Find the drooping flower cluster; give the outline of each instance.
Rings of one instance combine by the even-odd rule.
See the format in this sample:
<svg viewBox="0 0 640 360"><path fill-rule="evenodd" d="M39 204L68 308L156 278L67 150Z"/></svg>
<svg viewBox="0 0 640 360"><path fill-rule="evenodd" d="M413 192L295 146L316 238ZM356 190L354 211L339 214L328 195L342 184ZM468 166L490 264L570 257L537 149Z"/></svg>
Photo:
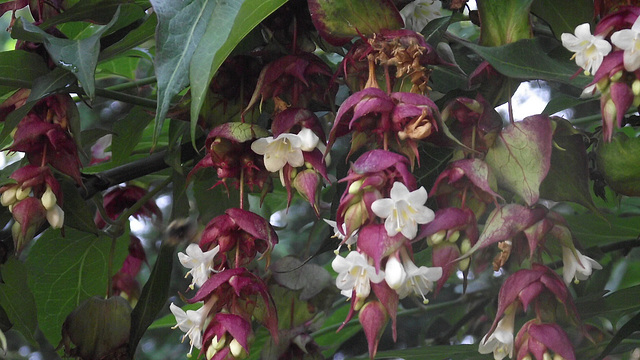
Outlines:
<svg viewBox="0 0 640 360"><path fill-rule="evenodd" d="M74 137L71 131L74 127L72 123L78 119L72 119L70 108L75 106L69 96L57 94L47 97L36 103L24 118L20 120L13 135L13 143L7 148L14 152L23 152L30 164L15 171L10 177L16 183L3 186L0 190L2 194L2 204L9 207L15 221L12 229L16 253L20 252L33 237L46 219L53 228L61 228L64 223L64 213L61 207L63 198L59 183L52 174L51 167L72 178L77 184L81 184L80 171L80 162ZM20 89L0 106L0 121L5 121L8 115L24 105L31 91Z"/></svg>
<svg viewBox="0 0 640 360"><path fill-rule="evenodd" d="M577 27L574 34L562 34L562 41L564 46L575 53L576 64L584 69L586 74L594 74L594 79L584 90L584 95L593 95L597 90L600 94L601 108L603 120L602 134L605 141L610 141L613 134L614 126L622 127L625 114L631 107L640 105L640 78L637 73L640 67L640 8L632 6L625 6L616 11L604 17L597 23L593 36L590 32L589 24L582 24Z"/></svg>
<svg viewBox="0 0 640 360"><path fill-rule="evenodd" d="M172 303L170 308L178 323L175 327L185 332L183 339L188 337L191 345L190 354L195 346L208 359L234 359L243 358L249 353L252 330L251 322L257 311L261 314L260 321L271 333L274 338L278 338L277 318L273 301L263 280L245 267L255 259L258 252L267 258L268 265L271 251L278 241L276 233L264 218L245 210L233 208L227 210L224 214L211 220L205 228L198 243L188 245L185 252L177 254L181 263L189 270L186 276L193 278L189 288L198 290L188 303L203 303L198 310L184 310Z"/></svg>

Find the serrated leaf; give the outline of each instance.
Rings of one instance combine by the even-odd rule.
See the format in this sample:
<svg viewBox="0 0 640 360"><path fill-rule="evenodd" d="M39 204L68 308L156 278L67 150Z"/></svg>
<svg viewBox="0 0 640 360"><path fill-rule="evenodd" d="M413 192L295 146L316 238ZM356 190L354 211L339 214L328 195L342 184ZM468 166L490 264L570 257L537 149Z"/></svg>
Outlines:
<svg viewBox="0 0 640 360"><path fill-rule="evenodd" d="M154 145L158 137L168 111L171 105L172 98L189 85L189 65L194 53L204 34L213 13L221 6L232 3L236 4L239 1L207 0L175 1L171 0L151 0L155 12L158 18L158 25L156 33L156 74L158 85L158 101L154 131ZM217 30L224 30L223 26Z"/></svg>
<svg viewBox="0 0 640 360"><path fill-rule="evenodd" d="M148 280L145 284L138 302L131 315L131 327L129 343L129 353L134 354L140 340L147 329L154 321L158 314L166 304L169 294L169 288L173 266L175 245L169 243L165 240L160 247L159 253Z"/></svg>
<svg viewBox="0 0 640 360"><path fill-rule="evenodd" d="M5 311L15 330L21 333L29 343L36 346L35 333L37 328L36 305L34 297L27 285L27 269L25 265L15 257L11 257L7 262L0 267L0 271L2 276L2 283L0 283L0 305Z"/></svg>
<svg viewBox="0 0 640 360"><path fill-rule="evenodd" d="M220 10L215 12L194 54L190 64L191 98L191 135L194 140L198 116L206 97L211 80L218 69L231 52L249 32L270 14L286 2L286 0L246 0L242 1L229 2L220 5Z"/></svg>
<svg viewBox="0 0 640 360"><path fill-rule="evenodd" d="M572 85L581 89L591 82L593 78L580 74L574 77L580 68L568 59L572 56L567 52L566 59L558 60L548 55L543 46L544 40L540 38L524 39L511 44L495 47L486 47L466 42L460 43L469 48L486 60L499 72L504 75L512 78L525 80L536 79L561 82Z"/></svg>
<svg viewBox="0 0 640 360"><path fill-rule="evenodd" d="M142 138L143 132L146 127L154 119L149 113L140 107L134 107L125 117L115 123L113 127L113 133L111 150L112 152L112 161L114 166L120 165L131 161L130 156L131 154Z"/></svg>
<svg viewBox="0 0 640 360"><path fill-rule="evenodd" d="M13 27L12 33L12 37L29 41L42 42L49 53L52 59L58 66L68 70L75 75L83 87L84 92L92 99L95 97L95 71L100 50L100 37L116 23L121 10L117 10L113 18L107 25L103 26L92 35L86 38L78 40L63 39L50 35L31 23L22 22L21 18L16 21Z"/></svg>
<svg viewBox="0 0 640 360"><path fill-rule="evenodd" d="M560 39L561 33L574 33L575 27L583 23L589 23L593 21L594 15L594 2L590 0L535 0L531 7L531 12L542 19L549 24L556 38Z"/></svg>
<svg viewBox="0 0 640 360"><path fill-rule="evenodd" d="M4 94L11 90L23 87L10 83L13 81L25 81L30 82L41 76L46 75L49 71L41 56L34 53L20 50L14 50L12 51L0 52L0 84L5 85L0 87L0 94Z"/></svg>
<svg viewBox="0 0 640 360"><path fill-rule="evenodd" d="M93 214L89 209L85 201L81 196L76 185L68 181L60 181L61 188L64 195L62 208L65 214L65 226L69 226L80 231L98 234L98 230L94 222Z"/></svg>
<svg viewBox="0 0 640 360"><path fill-rule="evenodd" d="M60 230L49 229L41 235L31 249L26 261L29 272L28 283L36 301L39 328L51 344L56 345L60 342L62 325L67 315L85 299L95 295L102 296L106 295L108 279L112 274L108 273L112 242L109 238L82 232L69 228L65 228L65 237L61 236ZM128 252L129 239L126 233L126 240L122 239L116 242L113 260L113 272L121 267Z"/></svg>
<svg viewBox="0 0 640 360"><path fill-rule="evenodd" d="M538 201L540 184L546 176L549 170L552 148L552 136L553 132L549 118L541 115L526 118L522 121L511 124L503 129L498 136L494 144L488 151L485 159L491 168L498 181L499 185L518 195L529 205L533 205Z"/></svg>

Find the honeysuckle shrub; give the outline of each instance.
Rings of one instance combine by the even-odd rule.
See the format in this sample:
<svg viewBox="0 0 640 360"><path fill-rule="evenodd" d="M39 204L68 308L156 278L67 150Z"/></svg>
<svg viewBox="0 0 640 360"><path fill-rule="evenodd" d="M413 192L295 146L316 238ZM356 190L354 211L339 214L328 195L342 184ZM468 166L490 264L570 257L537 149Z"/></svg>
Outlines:
<svg viewBox="0 0 640 360"><path fill-rule="evenodd" d="M640 102L640 5L637 1L545 0L288 0L103 0L13 1L0 4L7 30L0 58L0 141L5 159L18 159L2 167L0 190L0 357L108 359L184 358L231 359L415 358L428 359L637 359L640 353L640 261L640 146L637 107ZM550 96L546 108L534 110L515 89L527 81L540 83Z"/></svg>

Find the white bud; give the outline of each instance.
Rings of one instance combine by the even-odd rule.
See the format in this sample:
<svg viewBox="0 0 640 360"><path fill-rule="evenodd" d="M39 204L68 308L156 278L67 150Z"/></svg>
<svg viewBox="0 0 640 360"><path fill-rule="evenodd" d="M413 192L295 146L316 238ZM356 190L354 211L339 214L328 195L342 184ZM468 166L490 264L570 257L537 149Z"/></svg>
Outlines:
<svg viewBox="0 0 640 360"><path fill-rule="evenodd" d="M449 242L454 243L457 241L460 235L460 232L456 230L457 231L455 231L449 235L448 240Z"/></svg>
<svg viewBox="0 0 640 360"><path fill-rule="evenodd" d="M51 226L52 228L57 229L62 227L64 223L64 212L58 205L54 205L54 207L47 211L46 216L47 220Z"/></svg>
<svg viewBox="0 0 640 360"><path fill-rule="evenodd" d="M237 358L243 355L244 349L240 343L235 339L233 339L230 343L229 345L230 351L233 356Z"/></svg>
<svg viewBox="0 0 640 360"><path fill-rule="evenodd" d="M442 242L444 239L446 235L446 230L441 230L431 235L428 240L430 243L430 245L436 245Z"/></svg>
<svg viewBox="0 0 640 360"><path fill-rule="evenodd" d="M17 201L16 196L17 185L9 188L3 192L1 198L0 196L0 201L3 206L8 206L13 204Z"/></svg>
<svg viewBox="0 0 640 360"><path fill-rule="evenodd" d="M206 356L205 354L207 360L211 360L215 355L217 352L217 351L213 346L209 346L207 349L206 354Z"/></svg>
<svg viewBox="0 0 640 360"><path fill-rule="evenodd" d="M348 190L349 194L357 194L360 190L364 181L364 180L361 179L354 182L350 185Z"/></svg>
<svg viewBox="0 0 640 360"><path fill-rule="evenodd" d="M56 195L55 195L52 190L48 185L46 189L46 190L42 196L41 201L43 205L46 210L50 210L56 205L57 201Z"/></svg>
<svg viewBox="0 0 640 360"><path fill-rule="evenodd" d="M16 199L19 201L24 199L28 197L31 191L31 187L26 187L28 188L23 189L20 187L18 187L16 191Z"/></svg>
<svg viewBox="0 0 640 360"><path fill-rule="evenodd" d="M386 264L385 271L385 280L389 287L395 290L399 289L405 281L406 277L406 272L403 266L397 258L392 255L388 260Z"/></svg>

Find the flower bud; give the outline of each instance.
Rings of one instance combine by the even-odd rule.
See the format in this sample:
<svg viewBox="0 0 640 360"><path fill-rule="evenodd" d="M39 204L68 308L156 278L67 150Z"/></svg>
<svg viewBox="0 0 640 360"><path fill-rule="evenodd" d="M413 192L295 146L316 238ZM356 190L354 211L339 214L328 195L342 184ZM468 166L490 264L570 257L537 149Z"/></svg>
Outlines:
<svg viewBox="0 0 640 360"><path fill-rule="evenodd" d="M637 79L633 81L632 86L632 90L633 94L637 96L640 95L640 80L638 79Z"/></svg>
<svg viewBox="0 0 640 360"><path fill-rule="evenodd" d="M357 194L360 190L364 181L364 179L360 179L360 180L355 181L350 185L348 190L349 194Z"/></svg>
<svg viewBox="0 0 640 360"><path fill-rule="evenodd" d="M28 197L31 191L31 187L26 187L28 188L23 189L20 187L18 187L15 195L17 200L19 201L24 199Z"/></svg>
<svg viewBox="0 0 640 360"><path fill-rule="evenodd" d="M565 360L561 355L557 354L555 354L553 358L553 360Z"/></svg>
<svg viewBox="0 0 640 360"><path fill-rule="evenodd" d="M471 248L471 243L469 239L468 238L464 238L460 246L460 252L463 254L467 253Z"/></svg>
<svg viewBox="0 0 640 360"><path fill-rule="evenodd" d="M205 356L207 360L211 360L214 357L218 350L216 350L213 346L209 346L207 349Z"/></svg>
<svg viewBox="0 0 640 360"><path fill-rule="evenodd" d="M47 220L51 226L52 228L57 229L62 227L64 223L64 211L56 204L54 204L52 208L48 210L47 211L46 216Z"/></svg>
<svg viewBox="0 0 640 360"><path fill-rule="evenodd" d="M242 346L236 339L234 339L230 342L229 346L231 354L236 358L244 358L247 354L243 347Z"/></svg>
<svg viewBox="0 0 640 360"><path fill-rule="evenodd" d="M611 81L615 82L620 80L622 78L623 72L621 69L620 71L619 71L615 73L610 77ZM547 360L546 358L545 360Z"/></svg>
<svg viewBox="0 0 640 360"><path fill-rule="evenodd" d="M454 243L457 241L460 235L460 232L456 230L457 231L455 231L449 235L448 240L449 242Z"/></svg>
<svg viewBox="0 0 640 360"><path fill-rule="evenodd" d="M441 230L433 234L428 238L428 242L430 246L436 245L442 242L444 239L446 235L446 230Z"/></svg>
<svg viewBox="0 0 640 360"><path fill-rule="evenodd" d="M466 258L459 261L458 266L459 270L464 271L465 271L469 268L470 262L470 258Z"/></svg>
<svg viewBox="0 0 640 360"><path fill-rule="evenodd" d="M552 359L551 355L547 352L546 351L543 355L543 360L552 360Z"/></svg>
<svg viewBox="0 0 640 360"><path fill-rule="evenodd" d="M398 259L394 256L390 256L386 264L385 271L385 280L390 288L396 290L400 288L405 281L406 277L406 272L403 266Z"/></svg>
<svg viewBox="0 0 640 360"><path fill-rule="evenodd" d="M56 205L57 201L57 199L51 188L52 187L47 186L46 190L42 196L41 199L42 203L46 210L50 210Z"/></svg>
<svg viewBox="0 0 640 360"><path fill-rule="evenodd" d="M17 201L16 196L16 192L17 188L18 187L14 186L5 190L2 194L0 198L0 201L3 206L8 206L13 204Z"/></svg>

